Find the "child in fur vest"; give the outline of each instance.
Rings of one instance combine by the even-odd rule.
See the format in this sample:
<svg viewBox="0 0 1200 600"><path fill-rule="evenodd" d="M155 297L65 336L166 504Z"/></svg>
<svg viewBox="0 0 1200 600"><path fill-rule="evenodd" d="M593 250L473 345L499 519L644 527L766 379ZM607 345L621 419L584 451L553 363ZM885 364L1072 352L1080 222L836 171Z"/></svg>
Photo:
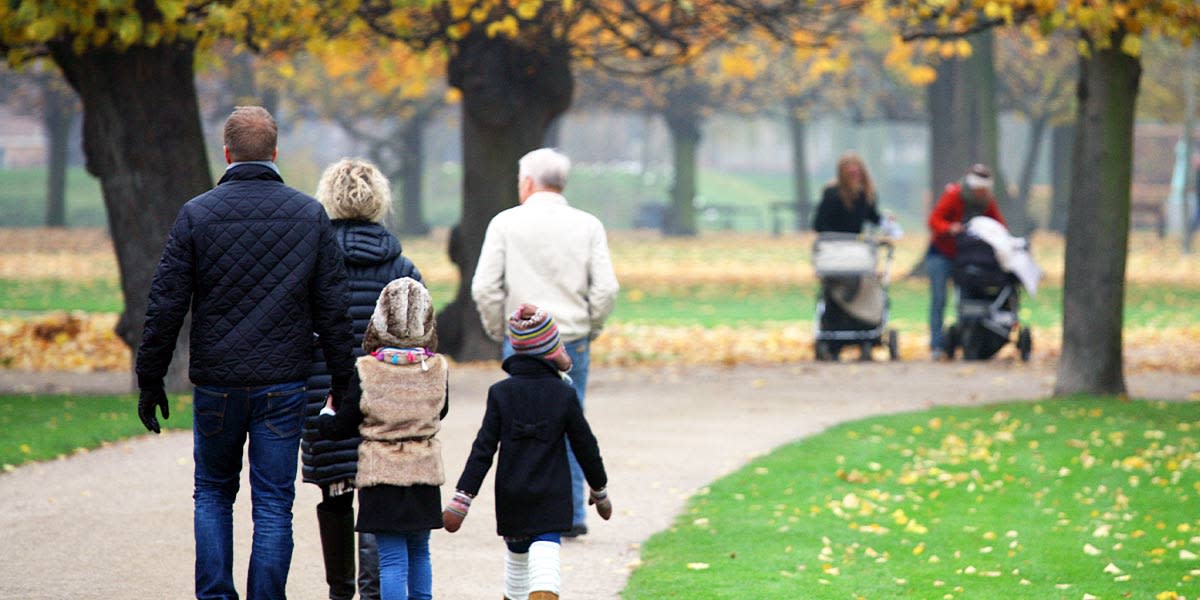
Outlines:
<svg viewBox="0 0 1200 600"><path fill-rule="evenodd" d="M560 584L559 558L562 532L571 529L573 513L572 490L565 439L568 439L591 490L589 504L595 504L602 519L608 520L613 508L605 490L607 479L599 449L571 385L563 379L572 366L551 315L533 305L520 305L507 324L515 353L504 361L503 368L511 377L490 386L485 414L463 473L458 481L456 494L442 515L447 532L458 531L499 447L499 457L495 481L497 531L507 544L504 597L508 600L551 600L559 598Z"/></svg>
<svg viewBox="0 0 1200 600"><path fill-rule="evenodd" d="M436 353L437 341L435 321L430 294L421 284L409 277L392 281L382 291L364 337L363 348L370 354L360 357L345 400L335 409L329 402L317 422L317 434L323 439L341 439L361 435L357 481L359 508L356 530L375 534L378 543L382 600L432 599L432 574L429 550L430 530L442 527L440 489L444 476L440 443L435 437L448 410L448 366L445 357Z"/></svg>

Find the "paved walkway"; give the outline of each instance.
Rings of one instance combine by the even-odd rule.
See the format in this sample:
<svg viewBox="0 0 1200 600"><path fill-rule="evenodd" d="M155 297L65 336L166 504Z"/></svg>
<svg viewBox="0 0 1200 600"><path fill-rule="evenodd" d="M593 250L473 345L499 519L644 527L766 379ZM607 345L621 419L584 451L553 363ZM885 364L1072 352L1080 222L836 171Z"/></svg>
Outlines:
<svg viewBox="0 0 1200 600"><path fill-rule="evenodd" d="M963 364L899 363L654 371L595 368L588 394L588 414L604 453L616 513L608 523L591 517L592 534L563 545L563 598L578 599L616 599L646 537L668 526L693 491L776 446L820 431L836 423L876 414L916 410L940 404L968 404L1046 396L1053 385L1053 372L1009 363ZM192 598L191 436L187 433L140 437L66 460L28 466L0 477L0 598L41 599ZM447 599L495 599L501 597L503 545L495 535L490 477L461 532L433 534L435 596ZM482 414L486 388L502 374L497 368L461 367L453 372L451 409L442 433L448 477L456 481ZM298 484L295 526L296 541L288 597L301 600L323 598L325 592L314 508L320 497L316 487ZM1137 396L1181 398L1200 390L1200 376L1149 374L1130 376L1131 393ZM237 579L243 591L250 539L249 486L244 481L235 514ZM0 389L40 384L34 376L0 372ZM128 385L124 376L90 381L106 389Z"/></svg>

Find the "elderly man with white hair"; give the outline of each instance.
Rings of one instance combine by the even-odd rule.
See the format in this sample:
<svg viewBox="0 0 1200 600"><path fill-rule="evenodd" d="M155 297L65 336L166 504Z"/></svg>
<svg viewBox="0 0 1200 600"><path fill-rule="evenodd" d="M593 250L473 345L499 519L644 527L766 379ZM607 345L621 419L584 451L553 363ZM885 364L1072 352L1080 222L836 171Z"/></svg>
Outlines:
<svg viewBox="0 0 1200 600"><path fill-rule="evenodd" d="M471 288L485 330L490 337L503 343L504 358L512 355L512 346L506 335L507 316L523 303L534 304L547 310L557 322L561 338L574 365L569 374L581 405L584 401L589 361L589 343L598 336L614 306L619 287L613 270L604 227L595 216L570 206L563 194L571 164L567 156L553 149L543 148L528 153L519 160L518 192L519 205L496 214L488 226ZM570 458L574 505L573 528L565 535L572 537L587 533L582 471L572 454Z"/></svg>
<svg viewBox="0 0 1200 600"><path fill-rule="evenodd" d="M930 337L931 357L934 361L945 359L944 310L947 294L947 286L951 278L953 261L957 253L956 237L964 231L964 224L977 216L987 216L1005 225L993 194L993 178L991 169L981 163L970 167L960 182L948 184L931 213L928 222L931 233L931 243L926 256L926 267L931 286L930 313Z"/></svg>

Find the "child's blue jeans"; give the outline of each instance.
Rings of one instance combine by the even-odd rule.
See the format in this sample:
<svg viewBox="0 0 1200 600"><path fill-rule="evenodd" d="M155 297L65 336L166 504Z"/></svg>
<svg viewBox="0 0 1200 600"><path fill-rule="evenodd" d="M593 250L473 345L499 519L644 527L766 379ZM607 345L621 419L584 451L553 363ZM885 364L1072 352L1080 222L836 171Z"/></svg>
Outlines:
<svg viewBox="0 0 1200 600"><path fill-rule="evenodd" d="M426 600L432 598L432 572L429 546L430 532L426 530L403 534L377 533L375 536L378 548L381 594L381 600Z"/></svg>

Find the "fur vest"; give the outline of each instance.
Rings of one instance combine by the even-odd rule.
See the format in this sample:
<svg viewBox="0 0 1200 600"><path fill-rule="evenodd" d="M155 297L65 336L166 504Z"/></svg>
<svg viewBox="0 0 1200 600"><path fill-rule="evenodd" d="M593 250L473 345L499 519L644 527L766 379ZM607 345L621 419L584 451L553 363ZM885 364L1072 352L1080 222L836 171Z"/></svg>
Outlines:
<svg viewBox="0 0 1200 600"><path fill-rule="evenodd" d="M382 362L369 355L358 358L357 367L362 386L361 411L364 417L359 429L363 440L359 448L357 485L361 488L376 485L410 486L419 484L440 485L445 481L440 443L435 437L440 428L440 416L448 391L448 366L445 357L439 354L425 361L429 369L423 370L421 363L393 365Z"/></svg>

